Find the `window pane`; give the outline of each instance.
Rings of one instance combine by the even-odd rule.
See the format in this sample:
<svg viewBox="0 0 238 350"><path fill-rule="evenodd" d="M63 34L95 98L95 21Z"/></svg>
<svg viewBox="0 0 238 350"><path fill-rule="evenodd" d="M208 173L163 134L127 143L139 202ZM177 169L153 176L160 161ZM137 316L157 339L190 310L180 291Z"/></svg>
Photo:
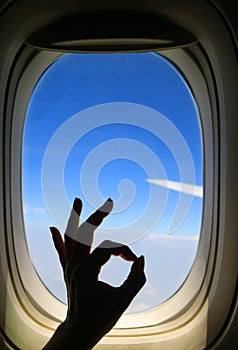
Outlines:
<svg viewBox="0 0 238 350"><path fill-rule="evenodd" d="M23 199L25 228L31 259L43 283L59 299L66 303L66 294L59 264L51 242L49 226L57 226L63 234L74 196L80 197L84 203L82 221L110 196L114 201L114 210L95 235L95 246L106 238L128 244L137 255L145 254L147 283L127 311L137 312L155 307L167 300L180 288L187 277L196 257L201 227L203 187L203 159L201 127L197 107L191 92L185 80L174 66L161 55L154 53L134 53L130 54L66 54L50 66L44 73L33 91L27 112L24 131L22 169ZM131 266L117 258L112 258L102 271L100 278L114 285L120 285L128 273Z"/></svg>

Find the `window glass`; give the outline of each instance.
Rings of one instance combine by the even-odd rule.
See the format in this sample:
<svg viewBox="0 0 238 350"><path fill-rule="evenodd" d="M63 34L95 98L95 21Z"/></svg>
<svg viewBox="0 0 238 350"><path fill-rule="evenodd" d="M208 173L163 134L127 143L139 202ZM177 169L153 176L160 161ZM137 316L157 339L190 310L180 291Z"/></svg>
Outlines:
<svg viewBox="0 0 238 350"><path fill-rule="evenodd" d="M202 221L203 187L203 155L200 119L194 98L183 76L168 60L156 53L132 53L128 54L66 54L53 63L44 73L35 87L28 106L23 137L22 176L24 218L25 229L30 255L36 270L43 283L57 298L66 303L66 293L59 263L51 241L49 226L57 226L63 234L73 200L77 195L83 202L82 221L110 196L114 201L114 210L95 235L95 247L105 238L128 244L137 255L145 254L147 283L126 312L131 313L150 309L169 299L182 285L187 277L196 257ZM130 266L118 258L112 258L99 275L101 279L115 285L120 285L129 272Z"/></svg>

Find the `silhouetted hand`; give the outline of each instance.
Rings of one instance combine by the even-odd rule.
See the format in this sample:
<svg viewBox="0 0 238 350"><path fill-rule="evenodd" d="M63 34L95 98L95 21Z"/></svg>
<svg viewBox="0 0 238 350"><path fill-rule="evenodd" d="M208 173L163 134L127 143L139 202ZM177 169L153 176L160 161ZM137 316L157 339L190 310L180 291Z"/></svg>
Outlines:
<svg viewBox="0 0 238 350"><path fill-rule="evenodd" d="M70 216L63 240L60 233L57 228L53 227L50 228L55 247L58 253L63 270L67 289L68 301L68 311L66 320L60 326L44 349L80 349L84 350L92 348L115 324L144 284L146 280L144 272L144 256L138 258L127 246L107 240L102 243L91 253L91 248L95 229L101 224L103 220L111 211L113 207L113 201L109 199L94 213L83 223L79 227L79 218L82 208L82 203L80 199L76 198ZM101 267L109 260L112 255L120 256L125 260L132 262L131 270L127 278L120 287L114 287L104 282L97 280Z"/></svg>

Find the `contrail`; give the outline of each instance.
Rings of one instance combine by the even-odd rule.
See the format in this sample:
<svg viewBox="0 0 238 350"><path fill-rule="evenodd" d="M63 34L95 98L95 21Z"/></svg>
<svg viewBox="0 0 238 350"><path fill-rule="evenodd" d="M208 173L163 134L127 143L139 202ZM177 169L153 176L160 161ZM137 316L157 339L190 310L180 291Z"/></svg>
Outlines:
<svg viewBox="0 0 238 350"><path fill-rule="evenodd" d="M202 198L203 198L203 187L184 183L180 182L177 182L164 179L146 179L147 182L166 188L176 191Z"/></svg>

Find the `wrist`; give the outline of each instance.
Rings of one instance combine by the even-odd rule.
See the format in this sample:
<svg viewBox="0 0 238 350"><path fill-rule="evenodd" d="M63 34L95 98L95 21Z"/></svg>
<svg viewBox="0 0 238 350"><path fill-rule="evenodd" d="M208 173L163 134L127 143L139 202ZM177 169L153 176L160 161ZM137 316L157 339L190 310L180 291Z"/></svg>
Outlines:
<svg viewBox="0 0 238 350"><path fill-rule="evenodd" d="M90 333L90 329L86 330L75 323L73 325L72 322L65 321L61 323L49 341L42 350L76 350L74 349L81 350L88 350L92 349L96 342L94 342Z"/></svg>

